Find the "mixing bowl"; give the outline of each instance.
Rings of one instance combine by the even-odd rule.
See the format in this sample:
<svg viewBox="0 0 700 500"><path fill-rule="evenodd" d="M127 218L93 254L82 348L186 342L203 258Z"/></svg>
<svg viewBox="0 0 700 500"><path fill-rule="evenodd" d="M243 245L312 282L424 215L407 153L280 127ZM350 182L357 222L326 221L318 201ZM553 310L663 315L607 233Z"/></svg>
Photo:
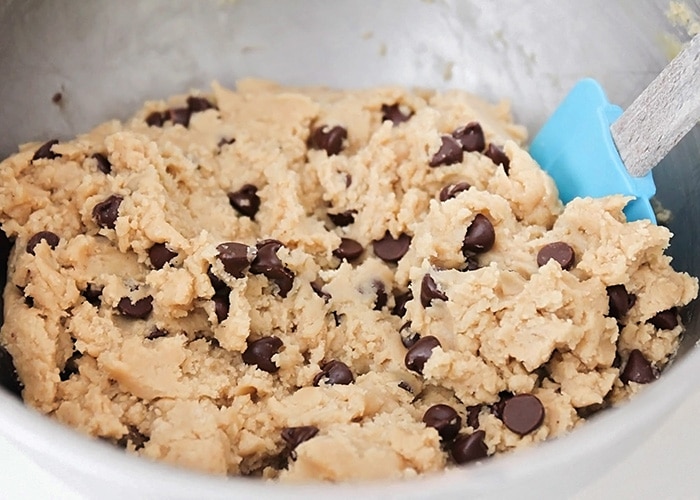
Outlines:
<svg viewBox="0 0 700 500"><path fill-rule="evenodd" d="M601 81L611 100L624 107L651 81L695 25L669 22L668 1L590 0L571 2L548 0L486 2L463 0L306 1L244 0L69 1L2 0L0 4L0 103L0 157L13 153L20 142L71 137L108 118L127 118L143 101L206 86L214 79L231 86L238 77L265 77L290 85L320 84L343 88L395 83L410 86L466 89L489 99L510 98L516 118L534 133L576 80L589 75ZM696 390L700 376L699 323L700 303L696 300L685 312L687 330L676 360L659 379L626 405L605 411L569 435L511 455L497 457L477 465L406 481L343 485L281 485L240 478L210 477L133 457L96 440L88 439L28 409L4 391L0 391L0 432L40 464L89 497L118 498L345 497L468 497L517 495L522 498L566 495L618 461L691 391ZM673 214L668 224L675 234L670 250L676 269L700 276L700 233L700 130L697 126L655 171L659 202ZM671 6L697 16L700 6L697 0Z"/></svg>

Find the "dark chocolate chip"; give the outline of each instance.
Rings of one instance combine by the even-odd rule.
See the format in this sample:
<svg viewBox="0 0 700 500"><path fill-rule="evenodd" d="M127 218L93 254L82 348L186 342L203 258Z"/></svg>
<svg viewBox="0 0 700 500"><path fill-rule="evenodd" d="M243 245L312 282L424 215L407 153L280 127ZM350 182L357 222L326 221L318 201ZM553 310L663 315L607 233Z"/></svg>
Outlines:
<svg viewBox="0 0 700 500"><path fill-rule="evenodd" d="M482 406L483 405L473 405L466 408L467 412L466 419L466 424L471 427L475 429L479 428L479 416Z"/></svg>
<svg viewBox="0 0 700 500"><path fill-rule="evenodd" d="M437 404L430 407L423 416L422 421L429 427L435 428L442 439L446 441L454 439L457 435L461 427L462 420L459 414L450 406L443 404Z"/></svg>
<svg viewBox="0 0 700 500"><path fill-rule="evenodd" d="M624 383L635 382L641 384L646 384L655 380L656 376L655 371L651 364L638 349L634 349L630 353L626 364L620 375L620 380Z"/></svg>
<svg viewBox="0 0 700 500"><path fill-rule="evenodd" d="M672 308L667 310L659 312L653 317L647 321L659 329L666 330L672 330L678 326L678 321L677 312L676 308Z"/></svg>
<svg viewBox="0 0 700 500"><path fill-rule="evenodd" d="M282 340L275 336L269 336L263 337L257 340L248 342L247 347L242 356L244 363L257 366L259 369L269 373L275 373L280 369L271 358L277 354L283 345Z"/></svg>
<svg viewBox="0 0 700 500"><path fill-rule="evenodd" d="M186 107L179 108L172 108L168 110L168 117L173 124L174 125L179 124L186 128L188 127L191 115L191 111Z"/></svg>
<svg viewBox="0 0 700 500"><path fill-rule="evenodd" d="M215 109L215 106L209 101L206 98L193 96L189 96L186 101L187 107L191 113L201 112L210 109Z"/></svg>
<svg viewBox="0 0 700 500"><path fill-rule="evenodd" d="M108 159L104 154L98 152L93 154L92 157L96 162L98 170L105 174L110 174L112 167L111 163Z"/></svg>
<svg viewBox="0 0 700 500"><path fill-rule="evenodd" d="M341 322L341 319L346 315L342 314L341 314L336 311L331 311L334 321L336 327L340 326Z"/></svg>
<svg viewBox="0 0 700 500"><path fill-rule="evenodd" d="M315 149L325 150L328 155L336 155L342 150L343 142L347 137L347 130L340 126L335 126L330 129L327 125L323 125L316 128L312 133L309 142L309 146Z"/></svg>
<svg viewBox="0 0 700 500"><path fill-rule="evenodd" d="M123 200L123 197L118 195L111 195L105 200L95 205L92 212L93 217L95 221L101 228L114 229L119 213L119 207Z"/></svg>
<svg viewBox="0 0 700 500"><path fill-rule="evenodd" d="M154 327L149 333L146 337L146 339L150 340L154 340L160 338L168 336L170 333L168 330L160 328Z"/></svg>
<svg viewBox="0 0 700 500"><path fill-rule="evenodd" d="M434 299L444 301L449 300L445 293L440 290L430 274L426 274L423 278L421 284L420 301L424 308L429 307Z"/></svg>
<svg viewBox="0 0 700 500"><path fill-rule="evenodd" d="M39 147L35 152L32 158L32 162L39 159L49 159L51 160L56 158L61 157L61 155L52 151L53 146L59 143L58 139L54 139L48 141Z"/></svg>
<svg viewBox="0 0 700 500"><path fill-rule="evenodd" d="M228 196L231 206L242 215L246 216L253 219L259 210L261 202L260 198L257 194L257 187L251 184L246 184L235 192L228 193Z"/></svg>
<svg viewBox="0 0 700 500"><path fill-rule="evenodd" d="M214 289L216 294L224 294L228 295L230 292L230 290L226 283L218 277L212 272L212 268L210 264L207 273L211 284Z"/></svg>
<svg viewBox="0 0 700 500"><path fill-rule="evenodd" d="M310 283L311 287L316 295L323 299L325 303L328 303L332 297L329 293L323 290L324 283L319 279L318 279Z"/></svg>
<svg viewBox="0 0 700 500"><path fill-rule="evenodd" d="M413 394L413 389L411 385L407 382L405 381L401 381L400 383L399 381L398 387L406 391L411 394Z"/></svg>
<svg viewBox="0 0 700 500"><path fill-rule="evenodd" d="M479 263L477 257L472 255L469 255L466 257L464 269L463 267L460 271L473 271L479 269Z"/></svg>
<svg viewBox="0 0 700 500"><path fill-rule="evenodd" d="M537 263L539 267L543 266L551 259L552 259L559 263L563 270L568 270L573 267L575 260L575 253L573 248L565 242L560 241L544 245L539 251L537 257Z"/></svg>
<svg viewBox="0 0 700 500"><path fill-rule="evenodd" d="M385 286L383 282L375 279L372 283L372 288L375 292L376 295L374 309L378 311L382 309L387 305L388 301L388 297Z"/></svg>
<svg viewBox="0 0 700 500"><path fill-rule="evenodd" d="M162 269L166 263L170 262L173 259L179 254L169 249L165 243L156 243L150 248L148 252L150 261L152 265L155 269Z"/></svg>
<svg viewBox="0 0 700 500"><path fill-rule="evenodd" d="M87 283L86 288L80 293L89 303L95 307L99 307L101 305L101 301L102 287L92 283Z"/></svg>
<svg viewBox="0 0 700 500"><path fill-rule="evenodd" d="M439 199L443 202L455 197L460 193L468 190L471 186L466 182L460 182L455 184L450 184L442 188L439 194Z"/></svg>
<svg viewBox="0 0 700 500"><path fill-rule="evenodd" d="M48 231L40 231L32 236L29 240L27 244L26 251L34 256L34 249L41 241L45 241L51 249L55 249L58 244L60 240L59 236L52 232Z"/></svg>
<svg viewBox="0 0 700 500"><path fill-rule="evenodd" d="M403 346L409 349L414 346L421 337L419 333L415 332L411 327L412 323L408 321L400 327L399 332Z"/></svg>
<svg viewBox="0 0 700 500"><path fill-rule="evenodd" d="M307 441L317 435L319 431L318 427L312 426L300 426L296 427L287 427L282 429L281 434L281 438L286 444L288 451L294 450L297 446L306 441Z"/></svg>
<svg viewBox="0 0 700 500"><path fill-rule="evenodd" d="M383 104L381 108L382 114L382 121L391 120L394 126L395 126L401 123L405 122L411 118L413 112L404 113L401 109L398 103L396 103L391 105Z"/></svg>
<svg viewBox="0 0 700 500"><path fill-rule="evenodd" d="M327 214L329 218L333 224L339 227L344 227L354 223L354 217L357 212L356 210L349 210L335 214L329 213Z"/></svg>
<svg viewBox="0 0 700 500"><path fill-rule="evenodd" d="M292 270L285 267L281 267L277 268L274 268L264 274L268 279L273 281L277 286L279 290L279 295L283 298L287 297L288 293L292 289L295 276Z"/></svg>
<svg viewBox="0 0 700 500"><path fill-rule="evenodd" d="M419 338L408 351L405 356L405 366L410 370L422 374L423 369L425 364L431 356L433 349L441 345L438 339L432 335Z"/></svg>
<svg viewBox="0 0 700 500"><path fill-rule="evenodd" d="M497 146L493 144L489 144L485 155L492 160L495 165L502 165L506 174L508 174L509 170L510 160L503 150Z"/></svg>
<svg viewBox="0 0 700 500"><path fill-rule="evenodd" d="M242 278L244 275L244 270L251 265L250 250L248 246L244 244L236 242L227 242L218 245L217 248L218 253L217 257L222 264L226 272L235 278Z"/></svg>
<svg viewBox="0 0 700 500"><path fill-rule="evenodd" d="M14 364L13 358L4 346L0 346L0 385L13 394L21 399L24 386L19 377Z"/></svg>
<svg viewBox="0 0 700 500"><path fill-rule="evenodd" d="M413 299L413 293L409 288L406 292L395 294L394 299L394 306L392 310L392 314L396 316L403 317L406 313L406 305L409 301Z"/></svg>
<svg viewBox="0 0 700 500"><path fill-rule="evenodd" d="M343 259L349 262L353 261L359 258L362 254L364 250L361 244L355 240L348 238L341 238L341 242L339 247L333 251L333 255L339 259L343 260Z"/></svg>
<svg viewBox="0 0 700 500"><path fill-rule="evenodd" d="M125 316L136 319L144 319L152 312L153 308L152 304L153 300L153 296L146 296L133 303L129 297L122 297L118 303L117 308L120 313Z"/></svg>
<svg viewBox="0 0 700 500"><path fill-rule="evenodd" d="M385 261L394 263L399 261L404 256L408 250L411 242L411 236L403 233L396 239L393 238L389 231L386 231L384 237L379 240L374 240L373 245L374 253L381 259Z"/></svg>
<svg viewBox="0 0 700 500"><path fill-rule="evenodd" d="M464 239L462 248L463 252L483 253L489 251L493 246L495 242L495 230L490 220L482 214L477 214L468 228Z"/></svg>
<svg viewBox="0 0 700 500"><path fill-rule="evenodd" d="M79 368L77 362L82 356L82 352L74 351L70 357L65 362L63 370L59 373L59 377L61 381L66 381L73 375L79 373Z"/></svg>
<svg viewBox="0 0 700 500"><path fill-rule="evenodd" d="M486 435L483 430L478 430L471 434L463 434L457 437L453 443L450 449L452 457L457 464L463 464L488 457L488 448L484 441Z"/></svg>
<svg viewBox="0 0 700 500"><path fill-rule="evenodd" d="M150 127L162 127L165 121L168 117L167 112L154 111L147 116L145 120L146 124Z"/></svg>
<svg viewBox="0 0 700 500"><path fill-rule="evenodd" d="M436 167L446 165L450 165L461 162L463 158L463 152L461 144L451 136L444 135L441 139L441 146L429 162L429 167Z"/></svg>
<svg viewBox="0 0 700 500"><path fill-rule="evenodd" d="M262 241L257 244L257 254L251 265L250 269L253 274L263 274L269 279L275 282L279 288L279 296L286 297L293 285L294 273L283 265L282 261L276 255L277 250L284 245L280 242L272 239Z"/></svg>
<svg viewBox="0 0 700 500"><path fill-rule="evenodd" d="M471 122L458 128L452 133L452 137L458 141L465 152L482 152L485 147L485 137L481 125L477 122Z"/></svg>
<svg viewBox="0 0 700 500"><path fill-rule="evenodd" d="M609 307L608 316L615 318L619 320L625 317L630 309L634 304L636 300L636 295L628 293L624 285L621 284L617 285L608 286L606 290L609 298Z"/></svg>
<svg viewBox="0 0 700 500"><path fill-rule="evenodd" d="M316 374L313 380L313 385L318 387L322 380L327 385L347 385L354 382L354 377L349 367L341 361L337 360L332 360L323 365L320 372Z"/></svg>
<svg viewBox="0 0 700 500"><path fill-rule="evenodd" d="M229 314L230 306L230 300L228 295L218 294L212 297L214 304L214 308L217 319L219 323L223 322L227 318Z"/></svg>
<svg viewBox="0 0 700 500"><path fill-rule="evenodd" d="M538 398L531 394L518 394L505 401L502 412L502 419L506 427L512 431L520 435L525 435L535 430L540 427L544 419L545 412L544 407Z"/></svg>

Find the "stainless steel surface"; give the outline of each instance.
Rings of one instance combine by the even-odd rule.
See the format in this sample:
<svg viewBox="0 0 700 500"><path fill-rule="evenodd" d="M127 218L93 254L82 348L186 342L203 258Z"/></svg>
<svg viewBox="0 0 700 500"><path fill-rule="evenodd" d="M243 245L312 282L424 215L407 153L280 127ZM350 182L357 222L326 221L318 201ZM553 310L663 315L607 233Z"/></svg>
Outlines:
<svg viewBox="0 0 700 500"><path fill-rule="evenodd" d="M516 117L534 133L577 79L589 75L602 83L612 101L626 108L668 62L669 40L689 38L682 28L671 26L666 17L668 1L592 0L569 2L546 0L485 2L476 0L297 1L257 0L158 0L140 1L0 0L0 157L12 153L20 142L70 137L108 118L126 118L144 101L208 85L213 78L231 86L238 77L264 77L295 85L312 84L353 87L390 83L428 87L459 87L492 99L511 98ZM425 494L477 495L495 491L536 499L541 492L571 491L632 448L637 441L628 428L647 429L677 404L700 376L700 351L694 346L700 335L698 300L687 310L688 328L677 362L659 381L624 408L613 410L563 439L474 468L402 484L322 489L282 489L245 481L231 482L195 475L127 457L106 446L90 442L29 411L0 392L0 424L6 437L23 446L39 463L89 492L97 479L105 484L101 498L127 497L131 488L160 488L190 499L196 491L226 499L233 489L252 495L307 494L421 497ZM654 171L660 201L673 215L668 225L676 235L670 249L676 268L700 276L700 202L700 131L697 126ZM700 12L700 0L685 1L691 11Z"/></svg>

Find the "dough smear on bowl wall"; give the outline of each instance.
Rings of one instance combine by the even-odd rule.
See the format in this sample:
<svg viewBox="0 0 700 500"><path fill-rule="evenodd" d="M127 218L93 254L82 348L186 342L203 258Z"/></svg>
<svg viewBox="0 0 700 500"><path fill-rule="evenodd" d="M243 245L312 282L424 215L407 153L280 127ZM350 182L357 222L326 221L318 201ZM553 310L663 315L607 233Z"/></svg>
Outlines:
<svg viewBox="0 0 700 500"><path fill-rule="evenodd" d="M679 311L698 295L697 279L670 267L668 229L643 221L627 223L621 211L628 200L619 196L560 203L553 182L526 153L526 130L512 121L508 102L491 104L463 91L410 90L389 86L352 90L288 87L253 79L239 81L234 91L214 83L211 91L148 102L131 120L107 122L74 139L27 144L0 165L0 223L13 244L9 259L4 322L0 331L3 378L28 405L64 423L143 457L217 474L248 475L291 481L404 478L478 461L569 432L593 414L623 400L657 378L676 351L683 328Z"/></svg>

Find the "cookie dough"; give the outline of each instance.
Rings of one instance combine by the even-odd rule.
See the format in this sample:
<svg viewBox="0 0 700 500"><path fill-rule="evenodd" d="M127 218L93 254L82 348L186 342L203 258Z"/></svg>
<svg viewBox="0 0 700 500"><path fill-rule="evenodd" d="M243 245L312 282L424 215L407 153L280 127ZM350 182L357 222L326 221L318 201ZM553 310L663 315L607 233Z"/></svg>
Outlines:
<svg viewBox="0 0 700 500"><path fill-rule="evenodd" d="M401 478L467 463L566 433L597 411L625 398L656 377L675 352L682 329L677 311L697 295L697 279L674 271L665 252L671 233L646 221L626 222L622 211L627 198L577 199L563 208L553 183L524 150L525 129L512 123L507 103L488 104L462 91L437 92L389 87L355 91L285 88L266 81L243 80L234 92L214 83L211 94L196 93L147 104L129 122L110 121L73 140L23 145L18 153L0 164L0 223L13 245L9 259L0 352L2 378L28 405L90 435L105 439L137 455L216 474L251 475L290 481Z"/></svg>

